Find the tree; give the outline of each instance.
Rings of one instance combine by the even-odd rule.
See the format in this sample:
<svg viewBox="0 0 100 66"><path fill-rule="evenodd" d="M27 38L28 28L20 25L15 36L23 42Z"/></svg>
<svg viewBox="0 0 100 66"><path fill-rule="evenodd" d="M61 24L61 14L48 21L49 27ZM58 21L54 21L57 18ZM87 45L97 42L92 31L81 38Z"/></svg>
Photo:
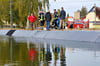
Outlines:
<svg viewBox="0 0 100 66"><path fill-rule="evenodd" d="M45 14L46 13L46 9L45 4L46 4L48 0L42 0L43 5L44 9ZM49 4L49 3L48 2L48 4Z"/></svg>
<svg viewBox="0 0 100 66"><path fill-rule="evenodd" d="M60 9L56 10L58 11L58 15L60 15Z"/></svg>
<svg viewBox="0 0 100 66"><path fill-rule="evenodd" d="M45 14L46 12L46 5L49 10L49 0L42 0L42 2L44 9ZM55 1L57 0L53 0Z"/></svg>
<svg viewBox="0 0 100 66"><path fill-rule="evenodd" d="M41 2L37 0L12 0L11 4L12 2L13 16L13 23L14 23L20 26L20 27L23 26L21 27L25 26L27 19L28 15L30 15L30 13L34 13L37 17L38 15L38 6L42 7L41 6L42 2ZM2 22L3 24L4 21L9 22L10 25L10 13L11 15L10 8L10 4L9 0L0 0L0 24Z"/></svg>
<svg viewBox="0 0 100 66"><path fill-rule="evenodd" d="M86 7L82 7L81 10L80 14L81 12L81 18L84 18L86 16L87 12L87 8Z"/></svg>
<svg viewBox="0 0 100 66"><path fill-rule="evenodd" d="M38 15L38 10L41 10L42 9L42 5L43 6L45 13L46 11L46 6L49 10L49 0L12 0L11 4L12 2L12 6L13 12L12 10L13 14L13 23L19 25L19 27L21 27L25 26L25 23L27 20L28 15L30 15L30 13L34 13L37 17ZM0 0L0 23L4 21L9 22L10 25L10 13L11 15L10 8L10 4L9 0Z"/></svg>
<svg viewBox="0 0 100 66"><path fill-rule="evenodd" d="M68 21L69 13L68 13L66 18L65 19L66 23Z"/></svg>
<svg viewBox="0 0 100 66"><path fill-rule="evenodd" d="M69 16L69 12L67 15L67 19Z"/></svg>
<svg viewBox="0 0 100 66"><path fill-rule="evenodd" d="M9 0L0 0L0 22L3 22L4 19L6 22L9 21ZM2 19L1 20L1 18L2 18Z"/></svg>
<svg viewBox="0 0 100 66"><path fill-rule="evenodd" d="M77 12L82 12L79 10L77 10Z"/></svg>
<svg viewBox="0 0 100 66"><path fill-rule="evenodd" d="M39 10L42 10L42 4L40 0L38 3Z"/></svg>
<svg viewBox="0 0 100 66"><path fill-rule="evenodd" d="M86 7L82 7L81 10L77 10L77 12L80 12L80 15L81 19L85 17L87 13L87 8Z"/></svg>

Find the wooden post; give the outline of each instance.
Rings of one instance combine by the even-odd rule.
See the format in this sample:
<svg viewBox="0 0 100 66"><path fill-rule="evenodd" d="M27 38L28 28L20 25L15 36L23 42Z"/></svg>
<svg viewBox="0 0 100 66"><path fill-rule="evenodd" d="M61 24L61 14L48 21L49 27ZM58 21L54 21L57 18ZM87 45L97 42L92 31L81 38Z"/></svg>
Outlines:
<svg viewBox="0 0 100 66"><path fill-rule="evenodd" d="M96 26L96 4L94 4L95 10L95 23L94 23Z"/></svg>

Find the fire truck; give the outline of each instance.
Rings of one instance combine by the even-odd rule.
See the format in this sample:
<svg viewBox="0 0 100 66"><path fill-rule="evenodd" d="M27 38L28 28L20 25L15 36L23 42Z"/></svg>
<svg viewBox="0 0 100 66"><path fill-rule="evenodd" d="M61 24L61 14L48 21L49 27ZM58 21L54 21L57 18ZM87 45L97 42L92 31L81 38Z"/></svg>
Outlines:
<svg viewBox="0 0 100 66"><path fill-rule="evenodd" d="M68 17L68 21L67 22L68 26L66 27L70 28L72 26L74 28L89 28L89 19L82 19L76 20L72 17Z"/></svg>

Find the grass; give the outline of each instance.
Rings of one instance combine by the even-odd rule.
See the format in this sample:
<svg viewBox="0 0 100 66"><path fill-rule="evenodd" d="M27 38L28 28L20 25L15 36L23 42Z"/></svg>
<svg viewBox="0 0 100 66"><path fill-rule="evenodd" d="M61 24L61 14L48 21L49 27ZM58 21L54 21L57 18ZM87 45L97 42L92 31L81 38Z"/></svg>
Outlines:
<svg viewBox="0 0 100 66"><path fill-rule="evenodd" d="M88 29L84 29L78 28L80 29L60 29L62 30L56 29L51 29L51 31L60 31L71 30L69 31L73 30L71 31L76 30L100 30L100 28L98 29L99 28ZM30 30L32 29L28 29L18 28L0 28L0 30ZM37 29L40 30L42 29Z"/></svg>

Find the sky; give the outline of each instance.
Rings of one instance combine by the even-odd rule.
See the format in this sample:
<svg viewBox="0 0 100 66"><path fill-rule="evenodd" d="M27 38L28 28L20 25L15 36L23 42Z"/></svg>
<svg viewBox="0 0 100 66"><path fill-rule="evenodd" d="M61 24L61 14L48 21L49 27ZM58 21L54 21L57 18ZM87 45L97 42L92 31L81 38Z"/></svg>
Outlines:
<svg viewBox="0 0 100 66"><path fill-rule="evenodd" d="M88 12L94 5L95 3L97 7L100 7L100 0L56 0L56 2L53 0L49 0L50 4L50 10L53 14L53 9L61 9L61 7L64 7L65 12L66 10L66 15L68 12L70 16L74 16L74 12L78 11L76 10L81 10L82 6L85 6L87 9Z"/></svg>

